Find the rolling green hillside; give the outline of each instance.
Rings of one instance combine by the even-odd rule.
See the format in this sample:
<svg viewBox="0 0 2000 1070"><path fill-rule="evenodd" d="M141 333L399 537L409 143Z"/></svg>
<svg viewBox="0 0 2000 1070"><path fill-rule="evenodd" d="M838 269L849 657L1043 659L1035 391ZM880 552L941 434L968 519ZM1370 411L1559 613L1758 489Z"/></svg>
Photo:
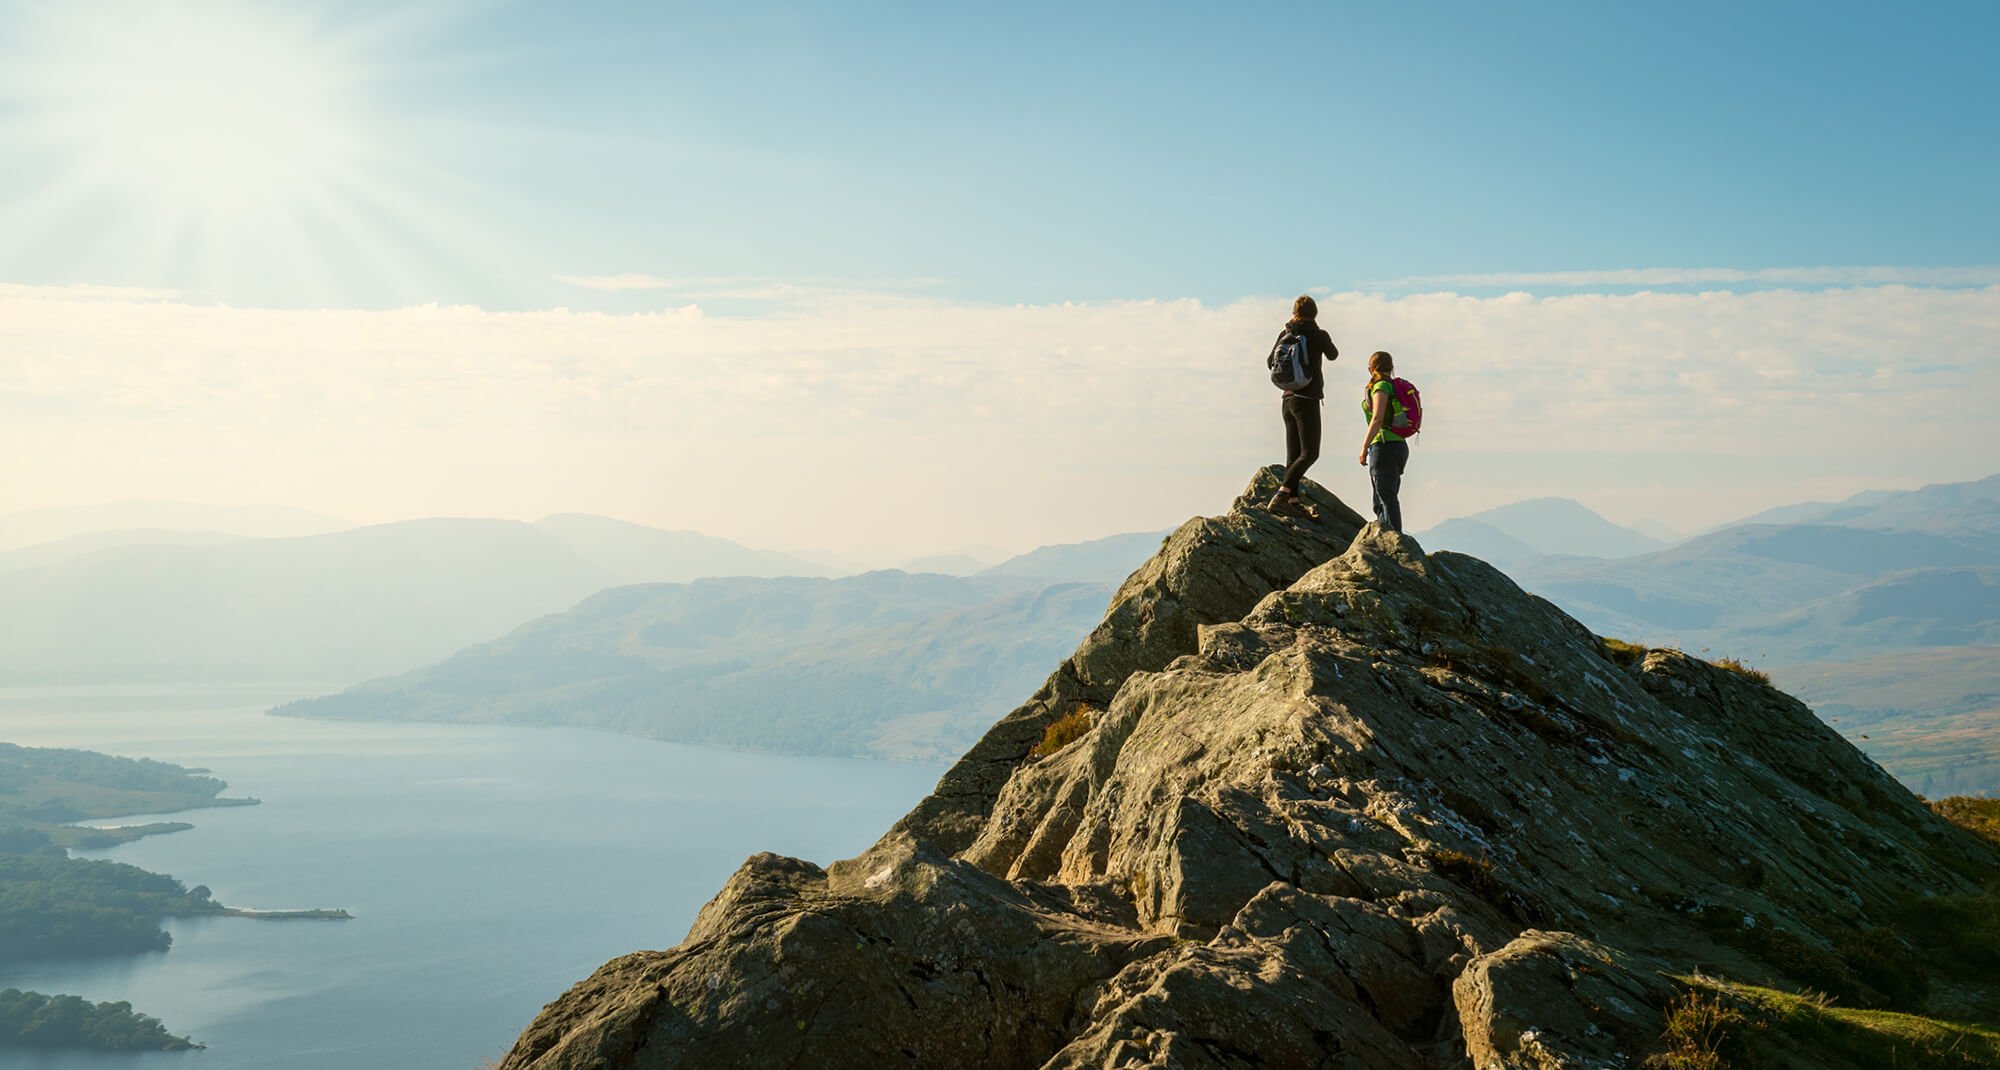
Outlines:
<svg viewBox="0 0 2000 1070"><path fill-rule="evenodd" d="M1775 681L1809 702L1819 715L1918 792L1929 797L2000 792L2000 646L1965 646L1935 649L1912 649L1849 661L1800 665L1774 671Z"/></svg>

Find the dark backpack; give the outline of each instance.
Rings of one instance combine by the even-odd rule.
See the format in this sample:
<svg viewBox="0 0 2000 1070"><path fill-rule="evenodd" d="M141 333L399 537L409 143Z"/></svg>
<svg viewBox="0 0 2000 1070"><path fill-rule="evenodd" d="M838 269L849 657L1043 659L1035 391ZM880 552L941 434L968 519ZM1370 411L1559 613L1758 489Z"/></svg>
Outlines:
<svg viewBox="0 0 2000 1070"><path fill-rule="evenodd" d="M1288 392L1298 390L1310 385L1312 378L1310 354L1306 337L1287 328L1280 334L1267 359L1267 365L1272 383L1280 389Z"/></svg>

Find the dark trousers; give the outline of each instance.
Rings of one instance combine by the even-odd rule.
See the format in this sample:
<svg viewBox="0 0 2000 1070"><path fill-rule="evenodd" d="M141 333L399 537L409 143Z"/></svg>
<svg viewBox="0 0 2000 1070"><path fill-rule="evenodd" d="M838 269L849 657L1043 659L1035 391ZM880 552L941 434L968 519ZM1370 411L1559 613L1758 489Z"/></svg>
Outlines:
<svg viewBox="0 0 2000 1070"><path fill-rule="evenodd" d="M1286 449L1286 464L1282 484L1285 491L1295 494L1306 471L1319 458L1321 441L1321 424L1320 401L1314 398L1289 394L1284 397L1281 408L1285 431Z"/></svg>
<svg viewBox="0 0 2000 1070"><path fill-rule="evenodd" d="M1409 446L1407 442L1382 442L1370 446L1367 452L1368 465L1373 491L1373 505L1375 517L1379 523L1398 532L1403 531L1399 499L1400 482L1409 458Z"/></svg>

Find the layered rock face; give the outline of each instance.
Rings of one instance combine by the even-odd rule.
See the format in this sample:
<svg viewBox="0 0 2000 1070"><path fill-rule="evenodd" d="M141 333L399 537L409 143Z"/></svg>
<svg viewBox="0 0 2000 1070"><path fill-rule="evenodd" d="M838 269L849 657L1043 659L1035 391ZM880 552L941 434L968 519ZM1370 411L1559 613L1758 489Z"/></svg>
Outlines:
<svg viewBox="0 0 2000 1070"><path fill-rule="evenodd" d="M1677 975L1700 971L1795 987L1866 986L1842 955L1911 893L1968 891L1993 860L1792 699L1756 680L1668 650L1619 663L1594 634L1482 562L1378 530L1314 486L1317 521L1277 517L1262 509L1276 475L1264 471L1227 515L1189 521L1118 592L1104 622L1028 703L997 724L918 807L863 856L826 867L771 855L753 856L704 910L680 947L616 959L544 1009L502 1064L507 1070L769 1067L1197 1068L1248 1067L1572 1067L1620 1065L1655 1039ZM1049 756L1030 755L1050 723L1083 710L1090 729Z"/></svg>

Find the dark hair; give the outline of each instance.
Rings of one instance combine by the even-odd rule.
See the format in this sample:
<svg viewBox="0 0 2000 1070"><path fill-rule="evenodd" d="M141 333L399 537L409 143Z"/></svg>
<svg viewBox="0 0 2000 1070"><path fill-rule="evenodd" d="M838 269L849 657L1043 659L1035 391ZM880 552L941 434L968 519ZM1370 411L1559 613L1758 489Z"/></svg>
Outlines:
<svg viewBox="0 0 2000 1070"><path fill-rule="evenodd" d="M1308 295L1301 295L1293 302L1293 318L1296 320L1315 321L1317 313L1317 305L1314 299Z"/></svg>
<svg viewBox="0 0 2000 1070"><path fill-rule="evenodd" d="M1392 378L1394 371L1394 359L1387 351L1377 351L1369 356L1368 365L1371 375L1371 380Z"/></svg>

